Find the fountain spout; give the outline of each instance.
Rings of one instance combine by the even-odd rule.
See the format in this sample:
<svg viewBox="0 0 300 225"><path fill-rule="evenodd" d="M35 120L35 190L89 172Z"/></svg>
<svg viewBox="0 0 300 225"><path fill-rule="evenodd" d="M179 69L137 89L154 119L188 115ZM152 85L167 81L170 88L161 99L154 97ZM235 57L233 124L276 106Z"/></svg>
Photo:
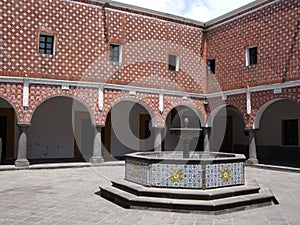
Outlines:
<svg viewBox="0 0 300 225"><path fill-rule="evenodd" d="M183 148L183 158L190 158L190 152L189 154L190 148L190 143L193 138L199 136L199 132L203 129L199 128L188 128L188 124L189 122L188 118L184 118L184 127L180 128L171 128L170 131L174 134L181 137Z"/></svg>

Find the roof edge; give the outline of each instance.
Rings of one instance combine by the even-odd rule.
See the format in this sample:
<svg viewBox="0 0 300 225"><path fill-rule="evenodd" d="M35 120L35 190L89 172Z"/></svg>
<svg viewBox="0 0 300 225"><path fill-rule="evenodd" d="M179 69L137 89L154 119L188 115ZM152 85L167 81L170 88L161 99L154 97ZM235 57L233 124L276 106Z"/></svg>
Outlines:
<svg viewBox="0 0 300 225"><path fill-rule="evenodd" d="M108 0L89 0L90 2L99 3L103 5L106 5L106 7L110 7L108 6L135 11L138 13L143 13L156 16L159 17L164 18L175 21L181 22L187 24L191 24L199 27L204 28L204 23L199 21L183 17L171 14L145 8L128 4L114 1Z"/></svg>
<svg viewBox="0 0 300 225"><path fill-rule="evenodd" d="M222 23L225 23L231 20L244 15L247 13L249 13L254 10L256 10L261 7L267 6L267 5L275 3L281 0L257 0L243 6L229 12L216 18L204 23L204 26L207 30L207 28L211 28L218 25Z"/></svg>

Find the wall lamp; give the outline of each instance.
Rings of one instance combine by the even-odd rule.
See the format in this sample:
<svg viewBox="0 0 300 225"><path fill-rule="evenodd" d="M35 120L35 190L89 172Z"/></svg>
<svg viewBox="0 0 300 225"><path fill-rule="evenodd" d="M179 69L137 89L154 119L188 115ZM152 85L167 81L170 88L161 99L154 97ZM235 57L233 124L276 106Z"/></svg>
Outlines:
<svg viewBox="0 0 300 225"><path fill-rule="evenodd" d="M203 102L204 106L207 106L209 103L207 98L205 97Z"/></svg>

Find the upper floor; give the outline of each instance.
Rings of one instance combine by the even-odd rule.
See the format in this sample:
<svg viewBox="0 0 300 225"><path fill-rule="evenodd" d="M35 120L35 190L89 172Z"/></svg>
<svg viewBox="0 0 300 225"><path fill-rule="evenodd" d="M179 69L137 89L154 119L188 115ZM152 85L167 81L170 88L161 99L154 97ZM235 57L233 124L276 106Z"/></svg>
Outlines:
<svg viewBox="0 0 300 225"><path fill-rule="evenodd" d="M299 79L299 0L258 0L219 18L205 23L111 1L73 0L49 0L37 1L13 0L0 2L0 9L2 18L0 44L0 76L25 77L105 83L200 93L214 92L287 81Z"/></svg>

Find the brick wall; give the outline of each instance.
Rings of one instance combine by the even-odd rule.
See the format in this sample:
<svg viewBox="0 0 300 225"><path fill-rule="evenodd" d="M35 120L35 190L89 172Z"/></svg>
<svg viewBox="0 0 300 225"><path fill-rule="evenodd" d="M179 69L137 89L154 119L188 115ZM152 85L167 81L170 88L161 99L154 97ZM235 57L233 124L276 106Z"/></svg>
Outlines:
<svg viewBox="0 0 300 225"><path fill-rule="evenodd" d="M254 86L274 83L278 83L291 80L299 79L300 62L299 47L299 0L282 0L241 17L212 28L206 32L207 58L216 60L216 75L209 75L207 80L208 84L208 88L214 91L217 83L222 90L228 90L242 88L249 86ZM246 67L246 48L252 46L258 46L258 64Z"/></svg>
<svg viewBox="0 0 300 225"><path fill-rule="evenodd" d="M197 93L213 93L228 90L289 81L299 79L299 0L282 0L258 10L226 22L211 26L203 33L201 26L160 16L109 6L86 0L76 1L51 0L33 1L19 0L21 1L0 1L1 16L3 20L0 29L0 76L45 78L51 79L100 82L142 87L173 90ZM137 101L146 106L157 120L157 126L163 126L169 111L179 105L187 105L196 109L207 120L211 111L220 105L232 105L243 113L246 127L251 127L258 110L266 102L279 97L288 98L297 102L299 90L297 87L284 89L282 94L274 94L272 90L252 93L252 112L249 116L246 111L246 94L236 94L227 96L227 100L223 101L219 98L209 99L210 105L205 109L202 98L192 98L185 100L180 96L164 95L164 111L162 116L158 110L159 95L140 92L131 97L127 91L104 89L104 109L101 113L98 107L98 88L80 88L72 87L68 90L63 90L58 85L30 84L29 109L22 109L22 84L1 83L0 96L9 102L15 109L19 123L29 123L37 107L49 98L59 96L67 96L77 99L85 104L93 112L95 124L105 125L106 116L113 105L120 101L129 100ZM55 55L38 54L38 41L40 33L55 34ZM122 63L109 62L109 43L122 44ZM258 46L258 64L246 67L246 48L250 46ZM178 55L180 70L175 72L168 70L168 54ZM216 75L206 75L206 59L216 59Z"/></svg>

